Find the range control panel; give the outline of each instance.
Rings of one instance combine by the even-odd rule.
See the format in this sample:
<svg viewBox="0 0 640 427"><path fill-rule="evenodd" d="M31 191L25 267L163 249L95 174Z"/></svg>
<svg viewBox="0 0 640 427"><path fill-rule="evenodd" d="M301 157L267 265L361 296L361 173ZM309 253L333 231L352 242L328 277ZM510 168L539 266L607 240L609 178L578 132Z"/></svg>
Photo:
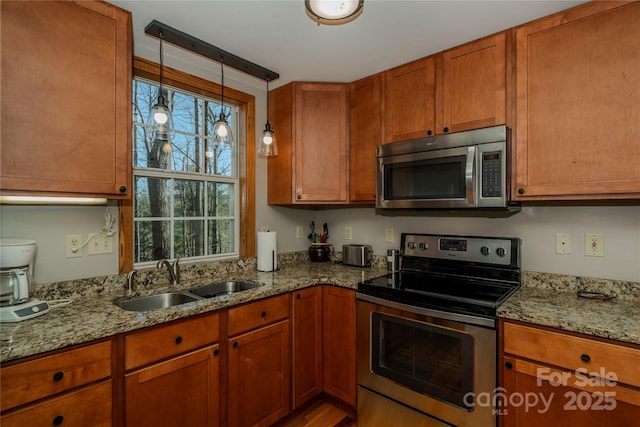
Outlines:
<svg viewBox="0 0 640 427"><path fill-rule="evenodd" d="M401 252L403 256L456 260L510 266L519 266L520 239L516 238L469 236L458 236L402 233L401 237L402 247Z"/></svg>

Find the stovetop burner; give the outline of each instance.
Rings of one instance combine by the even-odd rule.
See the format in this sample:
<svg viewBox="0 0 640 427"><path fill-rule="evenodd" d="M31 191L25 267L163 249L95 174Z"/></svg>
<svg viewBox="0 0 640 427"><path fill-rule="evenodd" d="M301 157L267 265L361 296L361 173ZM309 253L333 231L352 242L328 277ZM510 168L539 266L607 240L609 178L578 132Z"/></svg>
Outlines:
<svg viewBox="0 0 640 427"><path fill-rule="evenodd" d="M502 238L467 236L451 236L402 233L402 239L400 271L359 283L358 292L404 304L491 318L496 318L496 308L520 286L520 240L516 238Z"/></svg>

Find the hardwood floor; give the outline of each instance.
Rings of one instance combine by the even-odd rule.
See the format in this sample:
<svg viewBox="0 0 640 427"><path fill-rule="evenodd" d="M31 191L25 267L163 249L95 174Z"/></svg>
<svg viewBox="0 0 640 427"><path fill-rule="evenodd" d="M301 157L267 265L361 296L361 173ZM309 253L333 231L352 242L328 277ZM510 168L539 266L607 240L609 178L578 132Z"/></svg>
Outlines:
<svg viewBox="0 0 640 427"><path fill-rule="evenodd" d="M350 414L338 405L330 400L322 398L313 401L298 410L286 418L273 425L272 427L357 427L357 423Z"/></svg>

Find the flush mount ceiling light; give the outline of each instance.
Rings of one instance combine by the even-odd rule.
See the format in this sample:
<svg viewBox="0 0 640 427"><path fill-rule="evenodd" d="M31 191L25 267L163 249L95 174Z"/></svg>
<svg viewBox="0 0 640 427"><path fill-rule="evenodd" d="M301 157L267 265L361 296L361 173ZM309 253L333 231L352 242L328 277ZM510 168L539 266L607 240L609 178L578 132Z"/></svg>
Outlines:
<svg viewBox="0 0 640 427"><path fill-rule="evenodd" d="M338 25L350 22L358 17L362 13L363 9L364 0L305 0L305 9L308 16L318 24L333 25Z"/></svg>
<svg viewBox="0 0 640 427"><path fill-rule="evenodd" d="M150 130L150 140L152 143L159 142L163 142L162 151L168 154L171 150L171 139L173 131L171 112L168 106L164 95L163 86L163 44L164 36L162 31L159 32L160 48L160 63L159 88L157 102L150 111L147 123L147 129Z"/></svg>
<svg viewBox="0 0 640 427"><path fill-rule="evenodd" d="M260 139L260 143L259 154L263 156L269 157L278 155L278 150L276 138L268 119L269 115L269 79L268 75L266 79L267 85L267 112L265 128Z"/></svg>
<svg viewBox="0 0 640 427"><path fill-rule="evenodd" d="M219 61L221 66L221 108L218 120L214 123L213 132L214 140L216 143L220 143L233 144L233 139L232 132L226 117L224 110L224 66L223 62L224 58L221 56Z"/></svg>

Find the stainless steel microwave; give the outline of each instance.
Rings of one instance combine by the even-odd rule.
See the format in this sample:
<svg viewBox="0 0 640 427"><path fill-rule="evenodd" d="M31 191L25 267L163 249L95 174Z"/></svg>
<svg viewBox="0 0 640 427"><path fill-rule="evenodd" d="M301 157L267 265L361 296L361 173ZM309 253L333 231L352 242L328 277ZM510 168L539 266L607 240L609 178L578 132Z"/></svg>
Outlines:
<svg viewBox="0 0 640 427"><path fill-rule="evenodd" d="M519 204L510 202L509 167L508 154L510 135L510 129L504 125L387 144L377 146L376 200L376 208L387 209L445 209L450 210L475 209L519 211Z"/></svg>

